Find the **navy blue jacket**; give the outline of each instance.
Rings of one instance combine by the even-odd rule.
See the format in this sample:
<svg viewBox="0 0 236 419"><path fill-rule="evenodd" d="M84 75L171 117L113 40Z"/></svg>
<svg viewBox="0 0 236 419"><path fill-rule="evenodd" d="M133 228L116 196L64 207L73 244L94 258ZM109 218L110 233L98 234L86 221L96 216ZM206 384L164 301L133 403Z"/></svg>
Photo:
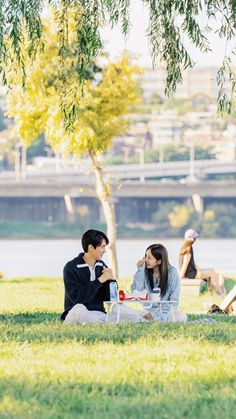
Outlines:
<svg viewBox="0 0 236 419"><path fill-rule="evenodd" d="M103 268L108 266L101 260L96 261L95 266L95 279L91 280L90 276L91 276L89 267L85 262L83 258L84 253L80 253L77 257L67 263L64 268L63 272L65 292L64 305L64 311L61 316L61 319L64 320L67 314L72 308L75 305L79 303L85 305L88 310L93 310L105 312L103 301L110 300L109 286L110 280L102 284L98 279L102 274Z"/></svg>

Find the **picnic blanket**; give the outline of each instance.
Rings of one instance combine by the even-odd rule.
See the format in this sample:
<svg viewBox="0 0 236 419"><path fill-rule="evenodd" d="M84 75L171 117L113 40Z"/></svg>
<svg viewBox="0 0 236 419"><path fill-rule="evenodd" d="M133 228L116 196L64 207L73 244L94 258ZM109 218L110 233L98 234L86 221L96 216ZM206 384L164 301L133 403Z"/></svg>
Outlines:
<svg viewBox="0 0 236 419"><path fill-rule="evenodd" d="M214 319L210 317L206 317L198 319L188 321L188 323L214 323L218 322Z"/></svg>

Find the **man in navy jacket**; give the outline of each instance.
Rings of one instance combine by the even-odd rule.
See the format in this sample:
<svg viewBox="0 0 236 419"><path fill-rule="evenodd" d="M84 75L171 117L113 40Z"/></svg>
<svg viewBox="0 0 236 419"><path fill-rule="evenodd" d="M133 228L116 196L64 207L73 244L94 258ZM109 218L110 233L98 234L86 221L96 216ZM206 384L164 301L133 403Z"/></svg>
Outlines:
<svg viewBox="0 0 236 419"><path fill-rule="evenodd" d="M109 243L107 236L101 231L90 229L83 234L82 239L82 246L85 253L80 253L77 257L67 263L64 268L64 284L65 290L64 307L64 311L60 318L67 324L86 323L104 323L106 316L103 301L109 300L109 285L111 280L115 281L112 270L107 267L105 263L101 260L106 250L106 247Z"/></svg>

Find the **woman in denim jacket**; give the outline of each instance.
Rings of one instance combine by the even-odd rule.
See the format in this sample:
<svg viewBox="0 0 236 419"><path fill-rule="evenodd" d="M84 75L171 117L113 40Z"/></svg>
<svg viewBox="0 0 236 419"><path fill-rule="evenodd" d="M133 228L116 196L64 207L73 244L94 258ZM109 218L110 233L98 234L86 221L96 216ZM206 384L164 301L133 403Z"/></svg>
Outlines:
<svg viewBox="0 0 236 419"><path fill-rule="evenodd" d="M167 250L162 244L153 244L146 249L145 256L137 262L137 270L132 281L131 289L140 291L147 289L150 297L150 295L156 287L160 288L160 297L161 301L174 301L173 306L173 315L171 315L170 306L167 304L162 306L162 310L158 313L154 305L149 311L154 319L165 321L186 322L187 318L186 314L182 313L177 310L179 302L180 286L180 282L177 270L169 263Z"/></svg>

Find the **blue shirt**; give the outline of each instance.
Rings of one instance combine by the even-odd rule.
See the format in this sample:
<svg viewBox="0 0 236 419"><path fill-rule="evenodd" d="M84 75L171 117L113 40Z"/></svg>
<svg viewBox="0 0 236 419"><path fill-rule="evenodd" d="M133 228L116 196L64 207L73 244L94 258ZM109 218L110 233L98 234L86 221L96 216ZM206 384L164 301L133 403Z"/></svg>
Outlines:
<svg viewBox="0 0 236 419"><path fill-rule="evenodd" d="M176 310L179 304L180 286L180 282L178 272L176 268L172 266L169 266L168 273L168 277L166 293L162 296L161 294L161 301L176 301L173 304L173 308ZM133 278L133 281L131 285L132 290L138 289L136 290L141 291L147 289L149 296L152 291L149 283L147 275L145 271L145 267L138 267L138 268ZM169 305L164 305L162 309L163 313L168 314L169 310ZM151 312L155 310L155 308L150 310Z"/></svg>

